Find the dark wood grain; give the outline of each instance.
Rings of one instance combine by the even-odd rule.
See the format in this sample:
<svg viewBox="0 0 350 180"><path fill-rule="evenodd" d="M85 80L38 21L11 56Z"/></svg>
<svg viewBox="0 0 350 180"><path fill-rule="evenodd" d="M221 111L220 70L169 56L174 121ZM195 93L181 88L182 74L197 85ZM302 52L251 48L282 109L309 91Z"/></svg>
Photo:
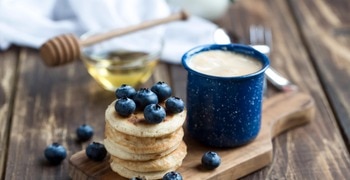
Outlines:
<svg viewBox="0 0 350 180"><path fill-rule="evenodd" d="M14 94L16 87L16 76L18 60L18 48L11 48L10 51L0 52L0 179L3 179L6 166L7 154L7 145L9 140L9 136L11 123L12 108L13 106Z"/></svg>
<svg viewBox="0 0 350 180"><path fill-rule="evenodd" d="M350 148L350 90L350 85L349 81L350 77L350 20L349 12L350 8L350 1L339 0L329 1L322 0L318 1L307 0L298 2L294 1L288 1L295 15L297 23L300 24L300 31L301 31L312 60L329 99L345 138L346 145Z"/></svg>
<svg viewBox="0 0 350 180"><path fill-rule="evenodd" d="M253 0L245 0L234 3L227 15L217 22L239 37L240 42L247 42L249 24L261 24L271 28L273 32L273 50L271 56L271 65L298 85L302 91L312 94L316 104L316 117L310 124L282 134L274 140L274 158L272 163L267 167L242 179L345 179L350 176L350 158L339 130L336 118L340 120L339 126L346 127L349 120L349 66L349 21L348 11L350 2L342 0L328 1L323 0L317 1L307 0L303 1ZM54 68L45 67L40 58L37 51L23 48L23 50L11 49L4 53L0 53L0 151L0 171L6 179L68 179L68 163L66 159L60 166L52 166L48 164L43 155L44 148L53 142L62 143L68 150L68 158L73 154L85 148L89 142L102 140L104 128L103 124L105 107L114 99L114 93L103 90L88 74L80 61L65 66ZM142 86L147 87L160 80L168 82L173 88L175 95L186 99L186 71L179 65L160 63L152 78ZM77 142L75 136L75 129L84 122L94 127L96 133L91 141L83 143ZM268 91L269 97L277 93L270 87ZM345 127L342 132L348 137Z"/></svg>
<svg viewBox="0 0 350 180"><path fill-rule="evenodd" d="M11 131L7 166L6 169L6 177L10 179L20 179L23 177L30 177L30 179L68 179L68 162L64 161L60 166L50 166L44 158L43 152L46 146L54 142L62 144L68 150L68 158L74 153L85 148L90 141L103 141L104 125L104 113L106 108L115 98L113 92L105 91L89 76L82 63L78 61L68 65L56 68L49 68L44 66L37 52L33 50L23 49L20 53L20 63L18 89L16 95L12 126ZM88 142L81 143L76 140L75 133L76 128L83 123L87 123L93 127L95 132L93 139ZM156 74L164 74L160 77L155 76L143 85L148 87L157 81L162 80L162 77L169 79L164 75L168 66L163 64L157 68Z"/></svg>
<svg viewBox="0 0 350 180"><path fill-rule="evenodd" d="M111 99L113 99L113 93L102 90L89 76L80 62L57 68L48 68L44 66L36 51L23 49L20 58L20 68L19 79L14 108L13 120L12 124L6 173L6 177L10 179L20 179L24 177L29 177L32 179L68 179L68 163L64 162L59 166L50 166L44 158L43 153L45 147L53 142L61 143L68 151L68 156L75 152L80 150L85 147L87 143L77 143L75 136L75 129L83 123L87 123L94 127L96 133L93 140L99 141L103 138L102 133L104 128L102 124L104 121L104 111Z"/></svg>
<svg viewBox="0 0 350 180"><path fill-rule="evenodd" d="M303 38L293 17L295 14L285 1L268 0L260 1L247 0L243 1L239 1L232 6L231 10L221 23L239 37L243 42L247 42L249 25L252 24L264 25L272 29L273 35L273 50L270 58L272 66L298 85L300 89L311 93L316 101L317 107L317 113L315 121L305 127L297 129L280 136L274 140L274 159L272 164L263 170L249 176L246 179L254 178L259 179L263 178L272 179L345 179L350 176L347 170L350 166L349 159L349 155L342 140L334 115L320 84L317 72L315 72L308 50L307 44L304 44ZM298 4L295 4L295 8L309 13L314 12L313 10L300 8ZM314 31L310 29L301 33L310 33ZM322 39L321 36L314 36L314 38ZM345 84L340 88L346 90ZM317 42L313 44L317 47Z"/></svg>
<svg viewBox="0 0 350 180"><path fill-rule="evenodd" d="M187 156L183 161L181 166L178 170L184 179L198 180L207 179L213 180L218 179L236 179L251 173L262 168L271 162L273 156L271 139L282 132L290 130L294 127L303 125L314 119L315 109L313 100L309 94L298 92L293 92L289 93L283 93L266 99L263 105L261 130L255 140L248 144L237 148L225 149L208 147L193 140L185 133L184 139L187 145ZM109 164L109 158L97 163L91 160L86 155L84 150L73 155L69 160L70 166L70 176L74 179L80 179L81 177L95 179L125 179L112 171ZM206 171L200 168L200 159L205 152L214 150L219 154L222 160L220 166L213 171Z"/></svg>

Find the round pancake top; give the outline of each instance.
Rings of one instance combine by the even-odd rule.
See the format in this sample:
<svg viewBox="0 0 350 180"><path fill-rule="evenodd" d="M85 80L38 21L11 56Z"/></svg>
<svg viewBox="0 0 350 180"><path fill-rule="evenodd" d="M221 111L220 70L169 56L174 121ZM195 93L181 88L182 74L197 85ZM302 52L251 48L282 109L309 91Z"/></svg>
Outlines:
<svg viewBox="0 0 350 180"><path fill-rule="evenodd" d="M114 106L116 101L115 99L108 107L105 113L105 120L109 122L111 126L120 132L131 135L141 137L160 137L174 132L182 126L186 118L186 109L180 113L168 115L168 113L166 117L161 123L155 124L148 123L146 122L142 111L137 111L128 117L122 117L116 112Z"/></svg>

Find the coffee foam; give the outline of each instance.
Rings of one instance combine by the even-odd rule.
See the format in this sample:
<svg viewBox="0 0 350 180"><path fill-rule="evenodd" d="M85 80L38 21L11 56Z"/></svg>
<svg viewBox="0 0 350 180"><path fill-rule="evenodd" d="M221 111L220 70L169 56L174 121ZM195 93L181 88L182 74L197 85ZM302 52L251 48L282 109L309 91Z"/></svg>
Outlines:
<svg viewBox="0 0 350 180"><path fill-rule="evenodd" d="M239 76L250 74L259 71L262 67L262 63L252 57L245 55L229 51L214 50L207 51L201 52L191 57L188 62L188 66L194 70L208 75L224 77Z"/></svg>

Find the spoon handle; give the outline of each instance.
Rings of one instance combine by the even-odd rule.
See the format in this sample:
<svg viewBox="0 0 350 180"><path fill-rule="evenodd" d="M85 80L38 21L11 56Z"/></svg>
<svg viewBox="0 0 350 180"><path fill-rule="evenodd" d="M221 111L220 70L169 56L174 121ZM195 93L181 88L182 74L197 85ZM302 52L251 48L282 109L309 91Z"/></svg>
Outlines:
<svg viewBox="0 0 350 180"><path fill-rule="evenodd" d="M178 20L185 20L188 18L188 14L184 11L179 12L171 15L167 17L143 22L140 24L129 26L124 28L120 28L109 31L105 33L93 35L88 38L80 40L80 45L83 46L87 46L106 40L119 36L129 33L148 28L158 25Z"/></svg>
<svg viewBox="0 0 350 180"><path fill-rule="evenodd" d="M269 81L272 84L278 89L284 92L293 91L295 91L299 88L296 85L292 84L289 80L285 78L275 70L271 67L269 67L265 72L266 77Z"/></svg>

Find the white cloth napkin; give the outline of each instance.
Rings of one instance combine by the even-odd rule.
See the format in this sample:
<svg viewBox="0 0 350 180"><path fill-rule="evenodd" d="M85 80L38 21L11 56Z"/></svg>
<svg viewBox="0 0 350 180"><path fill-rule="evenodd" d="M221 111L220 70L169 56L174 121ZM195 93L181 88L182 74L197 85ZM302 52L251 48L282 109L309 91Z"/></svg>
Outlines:
<svg viewBox="0 0 350 180"><path fill-rule="evenodd" d="M171 9L165 0L44 0L2 0L0 3L0 49L5 50L12 44L17 45L38 48L50 38L61 34L72 33L79 37L86 32L97 31L124 27L140 23L144 21L165 17L171 13ZM161 59L171 63L180 63L182 55L188 50L198 45L203 44L213 43L212 35L217 26L211 22L199 17L192 16L189 20L169 23L165 25L155 27L141 32L144 33L138 37L149 37L147 38L141 38L145 41L137 42L133 41L133 45L138 45L141 49L151 47L152 41L149 41L156 36L164 36L164 46Z"/></svg>

